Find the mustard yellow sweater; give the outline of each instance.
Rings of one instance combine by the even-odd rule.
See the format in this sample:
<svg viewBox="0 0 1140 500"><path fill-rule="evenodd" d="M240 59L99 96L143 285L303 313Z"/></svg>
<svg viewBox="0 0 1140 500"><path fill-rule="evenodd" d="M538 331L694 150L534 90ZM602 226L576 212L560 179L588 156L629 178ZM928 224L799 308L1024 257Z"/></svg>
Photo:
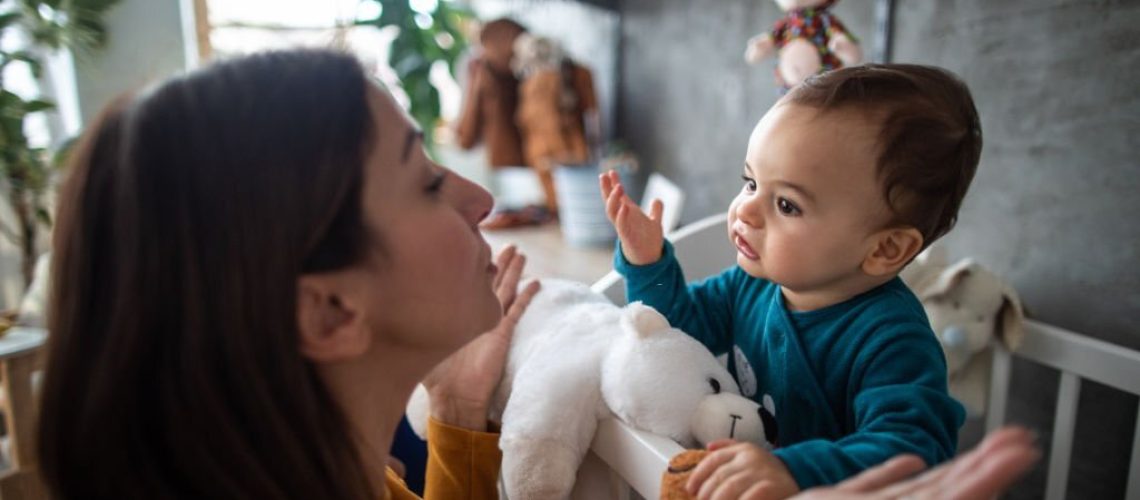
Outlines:
<svg viewBox="0 0 1140 500"><path fill-rule="evenodd" d="M498 445L499 433L477 432L451 426L429 419L427 432L428 454L424 499L431 500L444 499L467 500L498 499L497 485L502 457ZM387 498L393 500L413 500L420 499L390 467L386 472Z"/></svg>

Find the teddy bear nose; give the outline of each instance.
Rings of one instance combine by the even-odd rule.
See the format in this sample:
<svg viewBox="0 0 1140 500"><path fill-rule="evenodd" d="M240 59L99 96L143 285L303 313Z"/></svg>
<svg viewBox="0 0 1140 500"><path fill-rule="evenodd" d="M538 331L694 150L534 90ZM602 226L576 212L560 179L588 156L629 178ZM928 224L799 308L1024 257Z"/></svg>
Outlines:
<svg viewBox="0 0 1140 500"><path fill-rule="evenodd" d="M944 329L943 329L941 337L943 344L950 349L962 349L966 347L967 341L967 335L965 330L958 326L950 326Z"/></svg>

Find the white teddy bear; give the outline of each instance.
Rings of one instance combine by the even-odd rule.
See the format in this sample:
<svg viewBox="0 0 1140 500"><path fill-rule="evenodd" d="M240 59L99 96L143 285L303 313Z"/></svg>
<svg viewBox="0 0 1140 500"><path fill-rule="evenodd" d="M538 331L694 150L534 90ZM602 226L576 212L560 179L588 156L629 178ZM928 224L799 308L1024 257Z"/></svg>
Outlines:
<svg viewBox="0 0 1140 500"><path fill-rule="evenodd" d="M700 343L678 330L671 328L665 318L650 307L637 303L620 308L582 284L544 279L542 290L536 295L516 328L503 379L498 389L490 418L501 421L502 474L506 496L511 499L566 498L571 493L578 470L601 419L614 416L637 428L672 438L685 447L697 447L722 437L762 444L775 442L775 421L771 411L743 397L731 375ZM422 436L426 420L426 398L421 387L409 405L408 414L414 429Z"/></svg>

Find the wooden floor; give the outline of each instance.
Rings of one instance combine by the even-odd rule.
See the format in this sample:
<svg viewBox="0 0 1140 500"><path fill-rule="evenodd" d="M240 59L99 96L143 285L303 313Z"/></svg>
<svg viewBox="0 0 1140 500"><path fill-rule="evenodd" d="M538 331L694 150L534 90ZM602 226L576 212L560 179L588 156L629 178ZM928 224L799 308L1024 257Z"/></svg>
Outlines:
<svg viewBox="0 0 1140 500"><path fill-rule="evenodd" d="M490 231L484 231L483 234L496 253L507 244L514 244L528 257L526 275L537 278L561 278L590 284L603 276L612 269L613 244L600 247L575 247L567 244L563 238L558 223L539 226Z"/></svg>

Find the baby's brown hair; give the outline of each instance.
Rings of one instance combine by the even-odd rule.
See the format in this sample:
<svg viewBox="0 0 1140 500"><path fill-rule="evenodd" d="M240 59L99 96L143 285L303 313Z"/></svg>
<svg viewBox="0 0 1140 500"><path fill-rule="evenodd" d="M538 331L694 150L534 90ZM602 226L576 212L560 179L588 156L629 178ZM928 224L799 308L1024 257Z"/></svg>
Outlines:
<svg viewBox="0 0 1140 500"><path fill-rule="evenodd" d="M977 112L967 85L951 72L937 67L907 64L868 64L835 70L811 77L790 91L782 100L786 103L809 106L825 111L850 110L869 113L879 122L877 171L887 205L894 215L893 223L914 226L923 236L923 249L947 233L956 223L959 208L977 168L982 147L982 133Z"/></svg>

